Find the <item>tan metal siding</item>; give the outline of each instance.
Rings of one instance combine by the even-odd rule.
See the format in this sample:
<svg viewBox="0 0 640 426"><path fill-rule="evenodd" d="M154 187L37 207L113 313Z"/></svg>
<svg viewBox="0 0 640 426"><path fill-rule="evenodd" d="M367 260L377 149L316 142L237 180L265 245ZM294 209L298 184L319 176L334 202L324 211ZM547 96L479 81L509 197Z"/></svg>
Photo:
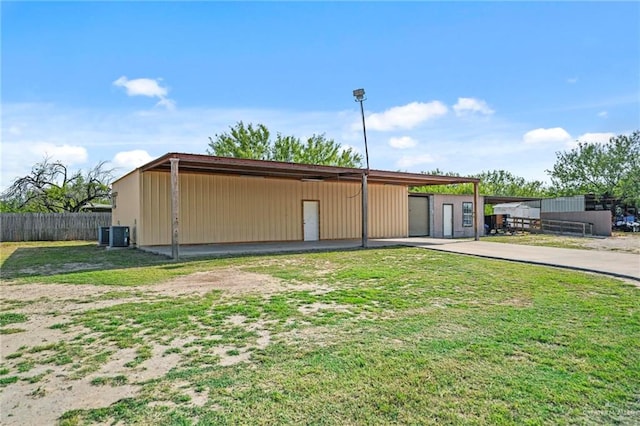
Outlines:
<svg viewBox="0 0 640 426"><path fill-rule="evenodd" d="M319 200L320 216L320 239L340 239L359 238L361 234L361 199L360 184L352 183L296 182L301 189L300 200ZM300 211L296 213L300 218L302 214L301 202L298 202Z"/></svg>
<svg viewBox="0 0 640 426"><path fill-rule="evenodd" d="M405 237L408 235L408 196L406 187L391 185L369 185L369 238L376 238Z"/></svg>
<svg viewBox="0 0 640 426"><path fill-rule="evenodd" d="M136 170L113 183L112 192L117 194L115 203L116 207L112 209L112 225L130 226L130 236L132 244L139 244L141 221L140 209L141 204L140 195L141 190L140 183L140 172Z"/></svg>
<svg viewBox="0 0 640 426"><path fill-rule="evenodd" d="M143 209L142 214L143 228L142 228L140 245L151 245L170 244L171 239L170 218L171 214L170 207L171 203L170 196L170 175L166 173L156 172L145 172L142 176L142 187L143 191L142 202Z"/></svg>
<svg viewBox="0 0 640 426"><path fill-rule="evenodd" d="M302 200L318 200L320 208L320 239L344 239L359 238L361 234L361 201L360 184L335 182L306 182L291 180L234 176L180 173L180 244L193 244L254 241L298 241L303 239ZM369 198L370 236L374 238L406 236L408 227L408 201L405 187L385 185L369 185ZM143 220L145 224L143 241L145 245L161 245L170 243L170 174L160 172L144 172L143 177Z"/></svg>

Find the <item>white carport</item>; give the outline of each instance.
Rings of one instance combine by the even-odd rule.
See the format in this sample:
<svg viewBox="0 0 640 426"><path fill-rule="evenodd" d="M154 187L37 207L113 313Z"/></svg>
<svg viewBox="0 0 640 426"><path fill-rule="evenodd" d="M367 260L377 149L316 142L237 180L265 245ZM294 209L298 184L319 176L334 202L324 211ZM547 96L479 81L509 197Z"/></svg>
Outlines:
<svg viewBox="0 0 640 426"><path fill-rule="evenodd" d="M494 214L507 215L511 218L517 218L540 219L540 208L532 207L524 203L517 203L507 203L497 204L493 206Z"/></svg>

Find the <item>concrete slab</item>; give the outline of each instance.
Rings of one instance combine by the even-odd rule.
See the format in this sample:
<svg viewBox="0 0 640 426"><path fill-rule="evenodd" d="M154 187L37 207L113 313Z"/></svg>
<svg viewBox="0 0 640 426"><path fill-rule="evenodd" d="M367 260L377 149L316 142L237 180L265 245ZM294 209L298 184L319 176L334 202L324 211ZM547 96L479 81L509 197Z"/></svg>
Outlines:
<svg viewBox="0 0 640 426"><path fill-rule="evenodd" d="M243 243L225 244L181 245L179 249L179 258L205 257L217 257L258 254L307 252L312 251L348 250L361 248L361 240L332 240L330 241L286 242ZM138 248L144 251L171 257L171 246L144 246Z"/></svg>
<svg viewBox="0 0 640 426"><path fill-rule="evenodd" d="M429 240L422 242L415 239L407 239L413 241L405 241L403 245L483 257L566 268L599 273L640 281L640 255L620 252L573 249L522 245L492 242L451 240L447 243L439 244Z"/></svg>

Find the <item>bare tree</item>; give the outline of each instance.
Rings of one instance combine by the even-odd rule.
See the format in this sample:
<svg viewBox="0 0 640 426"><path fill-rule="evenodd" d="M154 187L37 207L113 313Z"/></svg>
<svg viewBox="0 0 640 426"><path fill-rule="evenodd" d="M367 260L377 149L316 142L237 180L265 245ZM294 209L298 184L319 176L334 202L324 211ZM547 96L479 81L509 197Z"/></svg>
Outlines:
<svg viewBox="0 0 640 426"><path fill-rule="evenodd" d="M59 161L51 161L50 157L45 157L43 161L35 164L29 175L15 179L13 183L1 196L3 210L10 211L45 212L78 212L89 203L96 202L109 202L111 193L110 184L113 178L112 169L105 169L105 162L101 162L84 173L80 170L72 172L66 165Z"/></svg>

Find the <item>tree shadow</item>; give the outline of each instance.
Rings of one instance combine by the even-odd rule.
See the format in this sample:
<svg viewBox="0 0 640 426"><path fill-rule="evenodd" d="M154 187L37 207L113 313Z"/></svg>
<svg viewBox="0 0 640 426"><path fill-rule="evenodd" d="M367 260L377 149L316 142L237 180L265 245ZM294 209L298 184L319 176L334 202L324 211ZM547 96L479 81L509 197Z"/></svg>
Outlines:
<svg viewBox="0 0 640 426"><path fill-rule="evenodd" d="M166 264L176 265L176 263L164 256L148 253L133 249L125 249L109 250L91 243L76 245L49 245L44 242L42 245L22 247L17 248L0 264L2 280L6 280L27 277L33 277L117 269L135 268L147 266L156 266Z"/></svg>
<svg viewBox="0 0 640 426"><path fill-rule="evenodd" d="M37 245L17 247L0 265L0 277L4 281L22 278L44 277L55 275L64 275L96 271L117 270L132 268L157 267L167 270L173 270L182 268L188 264L210 260L218 260L253 257L254 258L267 257L271 258L290 255L361 250L361 248L353 248L292 251L288 252L252 253L214 254L190 257L176 261L161 254L156 254L133 248L109 249L92 243L73 245L63 245L53 242L49 245L45 242ZM385 247L373 247L370 249L397 249L401 246L387 246ZM3 251L10 249L2 246Z"/></svg>

